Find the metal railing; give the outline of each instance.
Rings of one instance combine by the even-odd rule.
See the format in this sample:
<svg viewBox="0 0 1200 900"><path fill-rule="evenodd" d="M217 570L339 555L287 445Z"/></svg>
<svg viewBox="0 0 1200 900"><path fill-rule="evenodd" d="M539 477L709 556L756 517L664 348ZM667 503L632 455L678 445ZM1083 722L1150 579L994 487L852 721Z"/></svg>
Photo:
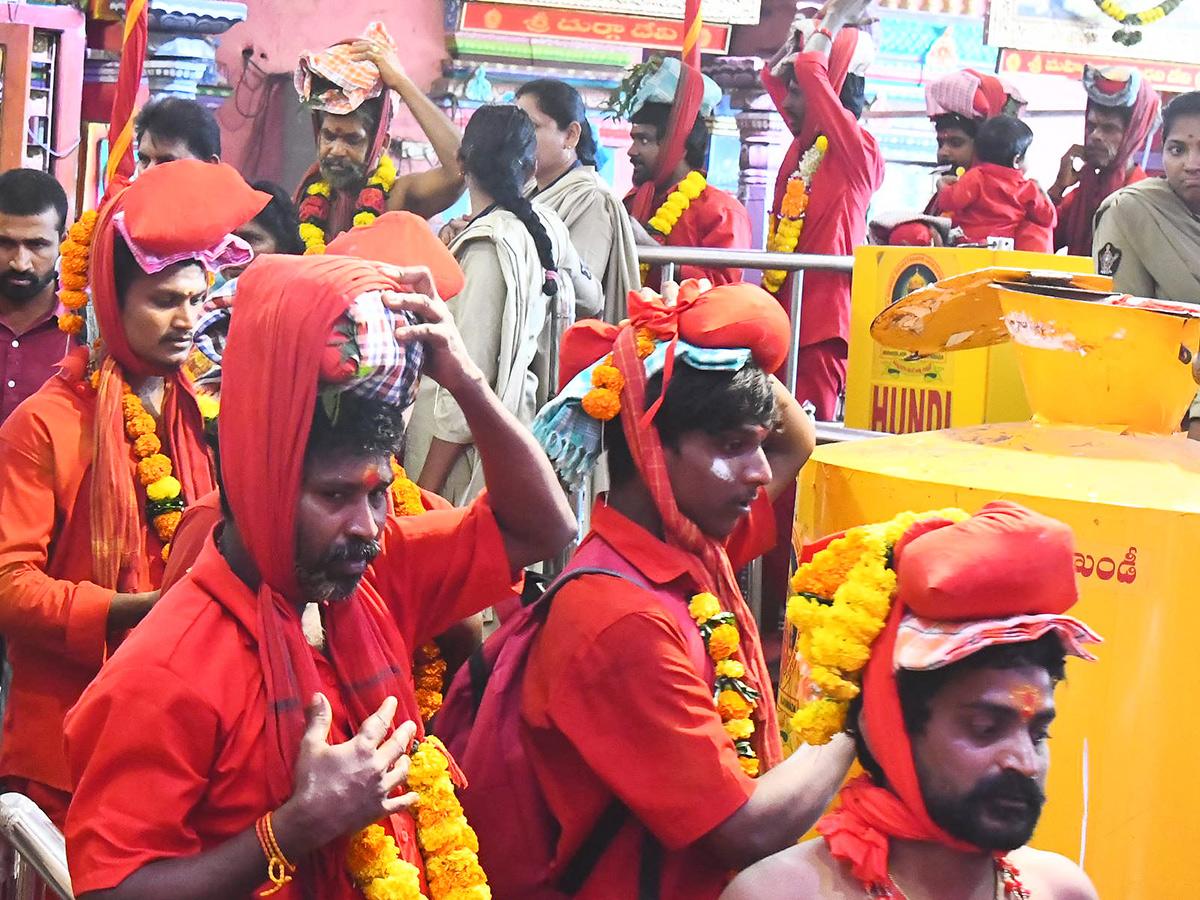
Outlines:
<svg viewBox="0 0 1200 900"><path fill-rule="evenodd" d="M41 900L48 897L56 897L60 900L74 900L67 864L64 836L34 801L22 794L9 792L0 796L0 895L3 900Z"/></svg>

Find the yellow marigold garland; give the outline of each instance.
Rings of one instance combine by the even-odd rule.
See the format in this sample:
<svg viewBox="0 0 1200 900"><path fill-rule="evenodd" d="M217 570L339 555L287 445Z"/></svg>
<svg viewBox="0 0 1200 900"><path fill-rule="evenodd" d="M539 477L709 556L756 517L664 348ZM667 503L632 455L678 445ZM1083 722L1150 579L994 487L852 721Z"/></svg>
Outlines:
<svg viewBox="0 0 1200 900"><path fill-rule="evenodd" d="M958 522L968 517L966 512L954 508L924 513L904 512L887 522L853 528L801 565L791 579L792 596L787 603L787 619L797 632L795 651L808 665L808 690L790 722L792 734L803 743L824 745L844 728L849 701L860 693L861 672L870 657L871 647L885 625L896 584L896 576L891 566L892 547L915 522L936 516Z"/></svg>
<svg viewBox="0 0 1200 900"><path fill-rule="evenodd" d="M750 686L744 679L746 673L743 664L731 658L740 645L740 634L733 614L722 610L718 598L709 592L693 595L688 607L689 613L696 622L707 650L714 663L716 675L713 690L714 701L725 731L733 742L742 769L750 778L759 775L760 763L751 744L755 726L751 717L760 697L759 692Z"/></svg>
<svg viewBox="0 0 1200 900"><path fill-rule="evenodd" d="M647 223L651 236L662 239L661 244L668 237L682 215L707 187L706 175L698 170L693 170L677 184ZM641 279L644 284L648 276L650 267L647 262L640 265Z"/></svg>
<svg viewBox="0 0 1200 900"><path fill-rule="evenodd" d="M77 312L88 303L87 287L90 247L98 214L94 209L83 213L78 221L72 225L60 247L61 267L59 300L70 312L60 317L58 323L60 329L67 334L78 334L84 326L84 318Z"/></svg>
<svg viewBox="0 0 1200 900"><path fill-rule="evenodd" d="M581 408L590 416L601 421L609 421L620 413L620 393L625 385L625 378L613 362L613 355L609 354L592 371L591 380L593 387L582 397ZM639 359L644 359L653 353L656 345L653 335L648 329L641 328L637 332L637 352Z"/></svg>
<svg viewBox="0 0 1200 900"><path fill-rule="evenodd" d="M319 180L310 185L305 191L306 197L300 208L301 218L299 233L306 247L305 255L325 254L329 206L332 196L332 187L327 181ZM380 213L374 208L367 208L366 199L376 188L382 192L385 203L397 177L397 170L394 162L389 155L383 154L360 194L352 221L353 226L366 226L372 224Z"/></svg>
<svg viewBox="0 0 1200 900"><path fill-rule="evenodd" d="M796 171L789 178L779 214L770 218L770 231L767 247L770 252L789 253L794 252L803 229L813 179L828 148L828 139L823 135L819 135L811 146L800 159ZM786 279L788 273L783 270L766 270L762 277L762 286L771 293L778 293Z"/></svg>
<svg viewBox="0 0 1200 900"><path fill-rule="evenodd" d="M414 810L417 838L424 859L430 900L490 900L491 894L484 871L478 861L478 838L466 819L451 778L447 753L438 738L427 736L411 754L408 787L418 798ZM420 890L418 870L401 859L395 841L379 824L368 827L351 839L347 852L347 865L355 881L368 900L416 900L425 896Z"/></svg>

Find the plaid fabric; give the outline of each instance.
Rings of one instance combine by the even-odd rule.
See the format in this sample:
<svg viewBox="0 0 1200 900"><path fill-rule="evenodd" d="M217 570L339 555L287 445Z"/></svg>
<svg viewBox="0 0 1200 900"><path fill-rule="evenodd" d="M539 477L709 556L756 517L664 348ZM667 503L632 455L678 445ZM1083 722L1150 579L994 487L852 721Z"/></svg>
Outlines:
<svg viewBox="0 0 1200 900"><path fill-rule="evenodd" d="M999 108L986 108L992 105L1003 105L1003 98L999 96L1001 91L1023 108L1026 102L1021 92L1006 80L994 75L986 76L994 80L990 97L978 73L968 70L961 70L934 80L926 88L926 99L927 115L931 117L948 113L956 114L977 121L1001 113Z"/></svg>
<svg viewBox="0 0 1200 900"><path fill-rule="evenodd" d="M423 345L418 342L403 345L395 340L395 329L400 326L416 324L416 319L408 313L396 314L384 305L380 292L372 291L358 296L335 326L329 345L336 349L342 359L352 364L351 375L335 382L337 391L348 390L364 397L378 399L394 406L407 407L415 399L423 353Z"/></svg>
<svg viewBox="0 0 1200 900"><path fill-rule="evenodd" d="M989 646L1033 641L1050 632L1057 633L1067 654L1091 661L1097 659L1084 645L1101 643L1102 639L1085 624L1070 616L1049 614L963 622L938 621L908 614L901 621L896 639L893 666L895 670L932 670L952 664Z"/></svg>
<svg viewBox="0 0 1200 900"><path fill-rule="evenodd" d="M302 101L310 102L315 109L339 115L350 114L367 99L379 96L385 88L377 68L372 62L354 62L350 56L350 42L342 42L321 51L303 55L294 74L294 85ZM373 41L395 49L395 43L381 21L372 21L356 40ZM338 85L316 97L312 96L312 78L314 74Z"/></svg>

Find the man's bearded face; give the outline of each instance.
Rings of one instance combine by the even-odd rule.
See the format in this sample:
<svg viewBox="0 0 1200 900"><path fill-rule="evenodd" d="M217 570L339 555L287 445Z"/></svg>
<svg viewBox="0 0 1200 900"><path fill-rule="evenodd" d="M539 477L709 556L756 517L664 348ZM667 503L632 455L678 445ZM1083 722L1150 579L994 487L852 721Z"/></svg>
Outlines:
<svg viewBox="0 0 1200 900"><path fill-rule="evenodd" d="M368 133L365 117L357 114L342 115L324 114L322 120L317 142L318 164L322 178L336 190L345 191L361 189L365 185L368 157L372 138Z"/></svg>
<svg viewBox="0 0 1200 900"><path fill-rule="evenodd" d="M328 602L345 600L355 592L367 568L380 552L379 542L388 509L387 497L392 479L390 460L385 457L330 456L316 452L306 460L304 478L296 513L296 576L304 598L307 602Z"/></svg>
<svg viewBox="0 0 1200 900"><path fill-rule="evenodd" d="M1046 733L1054 717L1053 684L1047 671L1037 667L1010 670L986 669L970 671L943 687L930 702L930 717L923 731L912 739L914 759L924 801L932 820L954 837L986 850L1008 852L1030 841L1045 801L1044 786L1049 760Z"/></svg>
<svg viewBox="0 0 1200 900"><path fill-rule="evenodd" d="M1085 117L1084 155L1087 163L1097 169L1106 168L1113 163L1128 126L1127 121L1120 113L1102 108L1089 105Z"/></svg>

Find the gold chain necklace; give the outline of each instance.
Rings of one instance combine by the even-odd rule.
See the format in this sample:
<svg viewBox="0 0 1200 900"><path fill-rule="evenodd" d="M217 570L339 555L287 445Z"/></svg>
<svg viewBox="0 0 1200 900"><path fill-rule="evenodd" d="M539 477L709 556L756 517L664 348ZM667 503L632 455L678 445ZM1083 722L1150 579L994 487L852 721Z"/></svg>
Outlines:
<svg viewBox="0 0 1200 900"><path fill-rule="evenodd" d="M1028 894L1016 879L1017 871L1007 860L996 859L993 874L994 880L991 895L994 900L1028 900ZM893 889L885 886L873 885L867 890L869 900L912 900L899 884L893 873L889 870L888 875Z"/></svg>

